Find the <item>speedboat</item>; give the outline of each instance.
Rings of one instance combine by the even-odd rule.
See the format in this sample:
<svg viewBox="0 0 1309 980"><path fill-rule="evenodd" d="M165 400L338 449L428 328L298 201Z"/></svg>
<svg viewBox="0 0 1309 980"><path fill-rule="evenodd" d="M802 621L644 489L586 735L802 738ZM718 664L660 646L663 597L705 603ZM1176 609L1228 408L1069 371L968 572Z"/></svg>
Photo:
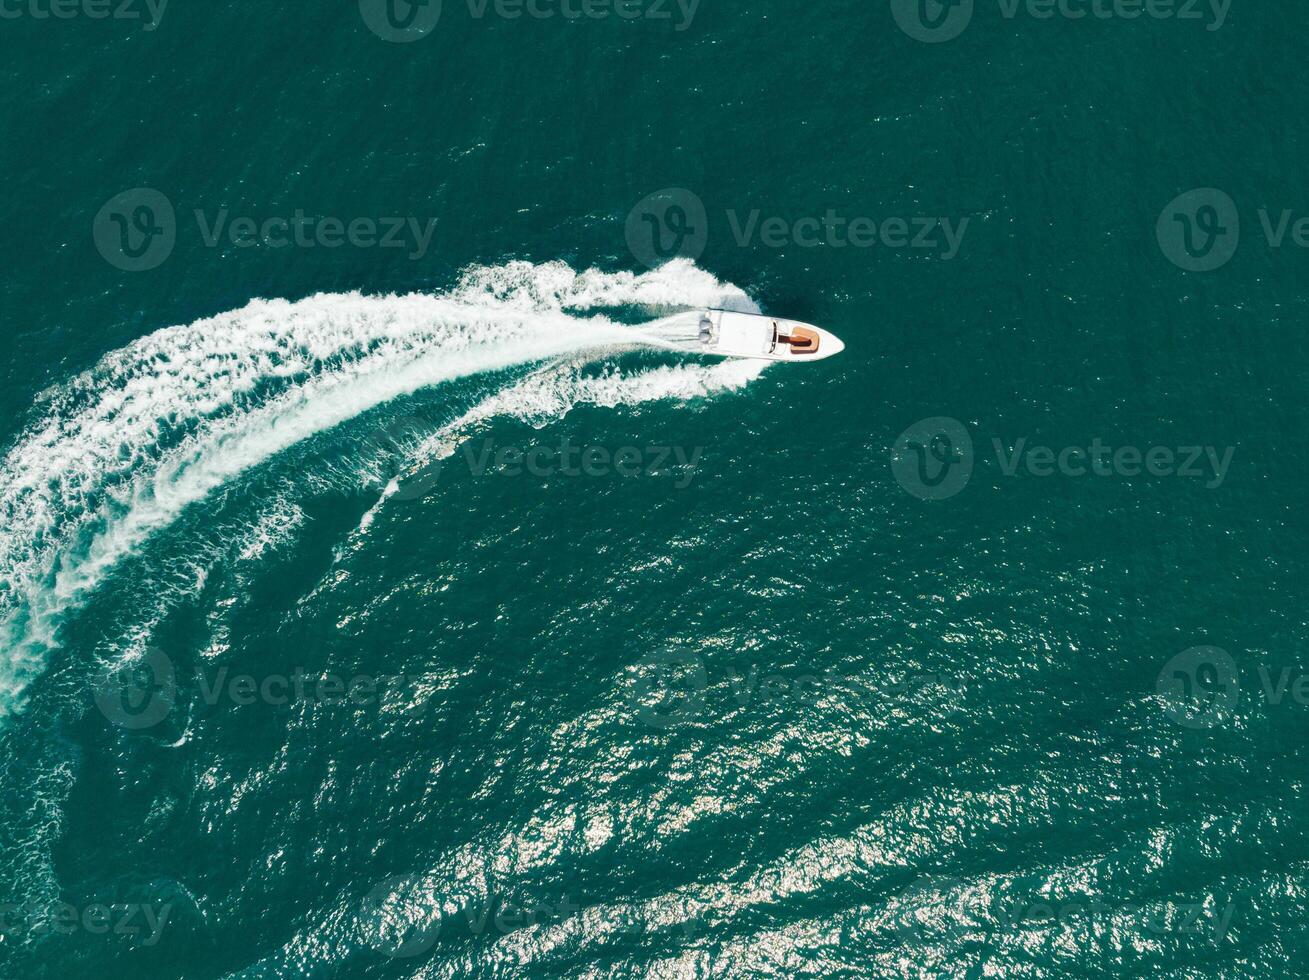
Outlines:
<svg viewBox="0 0 1309 980"><path fill-rule="evenodd" d="M813 361L832 356L844 350L844 343L830 332L809 324L756 314L710 309L700 316L698 334L699 348L703 353L723 356L785 361Z"/></svg>

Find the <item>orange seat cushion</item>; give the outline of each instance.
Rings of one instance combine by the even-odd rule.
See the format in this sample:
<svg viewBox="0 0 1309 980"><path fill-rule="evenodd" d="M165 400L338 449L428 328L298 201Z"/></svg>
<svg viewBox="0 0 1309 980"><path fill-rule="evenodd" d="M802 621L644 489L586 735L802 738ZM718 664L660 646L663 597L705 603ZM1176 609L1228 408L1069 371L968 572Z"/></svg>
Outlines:
<svg viewBox="0 0 1309 980"><path fill-rule="evenodd" d="M794 327L788 339L792 354L811 354L818 351L820 338L816 332L802 327Z"/></svg>

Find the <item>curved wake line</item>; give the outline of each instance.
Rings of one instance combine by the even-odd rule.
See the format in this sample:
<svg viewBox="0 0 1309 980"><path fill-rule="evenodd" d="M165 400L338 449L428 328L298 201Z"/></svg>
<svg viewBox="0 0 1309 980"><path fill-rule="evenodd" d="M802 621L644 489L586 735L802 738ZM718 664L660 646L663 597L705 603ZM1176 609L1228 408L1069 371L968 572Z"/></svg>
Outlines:
<svg viewBox="0 0 1309 980"><path fill-rule="evenodd" d="M452 457L458 448L479 426L496 417L513 418L539 426L567 415L576 405L589 404L608 408L659 400L684 400L739 389L764 372L768 362L760 360L725 360L710 364L656 368L627 374L611 371L599 376L584 376L580 370L586 362L581 359L542 368L483 400L457 419L442 427L410 451L407 469L389 481L377 503L362 518L359 530L367 530L382 506L415 479L419 490L423 489L422 471L433 463Z"/></svg>
<svg viewBox="0 0 1309 980"><path fill-rule="evenodd" d="M675 262L647 274L576 272L561 262L471 268L447 294L369 297L358 294L320 294L297 302L256 300L239 310L156 332L105 356L95 367L51 390L44 399L45 415L22 434L0 463L0 647L0 717L20 708L24 689L42 670L65 615L83 603L115 566L194 503L294 444L405 394L455 379L541 361L571 358L571 367L538 372L492 396L436 435L438 453L471 427L497 414L556 418L581 401L610 406L656 398L693 397L740 386L759 373L759 366L717 362L586 379L575 368L619 346L663 346L656 332L621 325L601 315L579 316L580 311L637 306L753 305L742 292L685 262Z"/></svg>

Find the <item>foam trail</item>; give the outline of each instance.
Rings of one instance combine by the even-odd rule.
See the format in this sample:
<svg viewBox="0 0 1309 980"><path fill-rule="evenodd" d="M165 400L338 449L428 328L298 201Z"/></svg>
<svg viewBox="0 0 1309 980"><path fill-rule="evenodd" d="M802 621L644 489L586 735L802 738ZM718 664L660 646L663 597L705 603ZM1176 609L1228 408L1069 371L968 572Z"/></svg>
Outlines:
<svg viewBox="0 0 1309 980"><path fill-rule="evenodd" d="M699 338L699 328L703 312L695 310L662 318L644 326L641 330L642 334L648 337L652 344L674 350L697 351L702 347Z"/></svg>
<svg viewBox="0 0 1309 980"><path fill-rule="evenodd" d="M682 400L705 397L743 387L762 373L769 363L761 360L728 359L709 364L689 364L641 370L625 374L615 369L598 376L583 376L584 358L553 364L531 373L518 382L484 399L463 415L434 432L410 452L405 471L388 482L377 504L364 515L359 528L366 531L385 502L410 485L424 491L423 470L453 455L461 444L486 421L496 417L516 418L540 428L581 404L614 407L658 400Z"/></svg>
<svg viewBox="0 0 1309 980"><path fill-rule="evenodd" d="M98 365L43 395L42 415L17 440L0 463L0 648L0 716L20 708L23 690L42 669L64 618L92 593L114 567L189 507L282 450L394 398L459 377L627 345L655 342L646 332L585 312L626 307L754 306L742 292L683 261L646 274L577 272L560 262L471 268L447 294L373 297L325 293L296 302L255 300L245 308L152 334L105 356ZM661 389L672 398L748 381L749 367L696 365L691 369L585 379L575 373L536 389L517 385L464 419L466 426L495 413L526 411L533 398L613 404Z"/></svg>

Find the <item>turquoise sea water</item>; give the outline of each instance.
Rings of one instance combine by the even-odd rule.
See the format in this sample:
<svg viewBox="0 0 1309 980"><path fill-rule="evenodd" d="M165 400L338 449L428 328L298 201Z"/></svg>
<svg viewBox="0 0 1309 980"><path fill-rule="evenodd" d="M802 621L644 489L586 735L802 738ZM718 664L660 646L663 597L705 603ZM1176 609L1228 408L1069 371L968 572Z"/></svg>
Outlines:
<svg viewBox="0 0 1309 980"><path fill-rule="evenodd" d="M0 255L0 977L204 977L1300 976L1308 899L1305 468L1302 462L1306 240L1305 9L1291 4L1106 4L916 3L564 5L445 4L164 4L155 26L146 4L63 6L11 1L1 8ZM667 316L719 304L821 324L845 340L841 356L804 366L712 361L667 348Z"/></svg>

